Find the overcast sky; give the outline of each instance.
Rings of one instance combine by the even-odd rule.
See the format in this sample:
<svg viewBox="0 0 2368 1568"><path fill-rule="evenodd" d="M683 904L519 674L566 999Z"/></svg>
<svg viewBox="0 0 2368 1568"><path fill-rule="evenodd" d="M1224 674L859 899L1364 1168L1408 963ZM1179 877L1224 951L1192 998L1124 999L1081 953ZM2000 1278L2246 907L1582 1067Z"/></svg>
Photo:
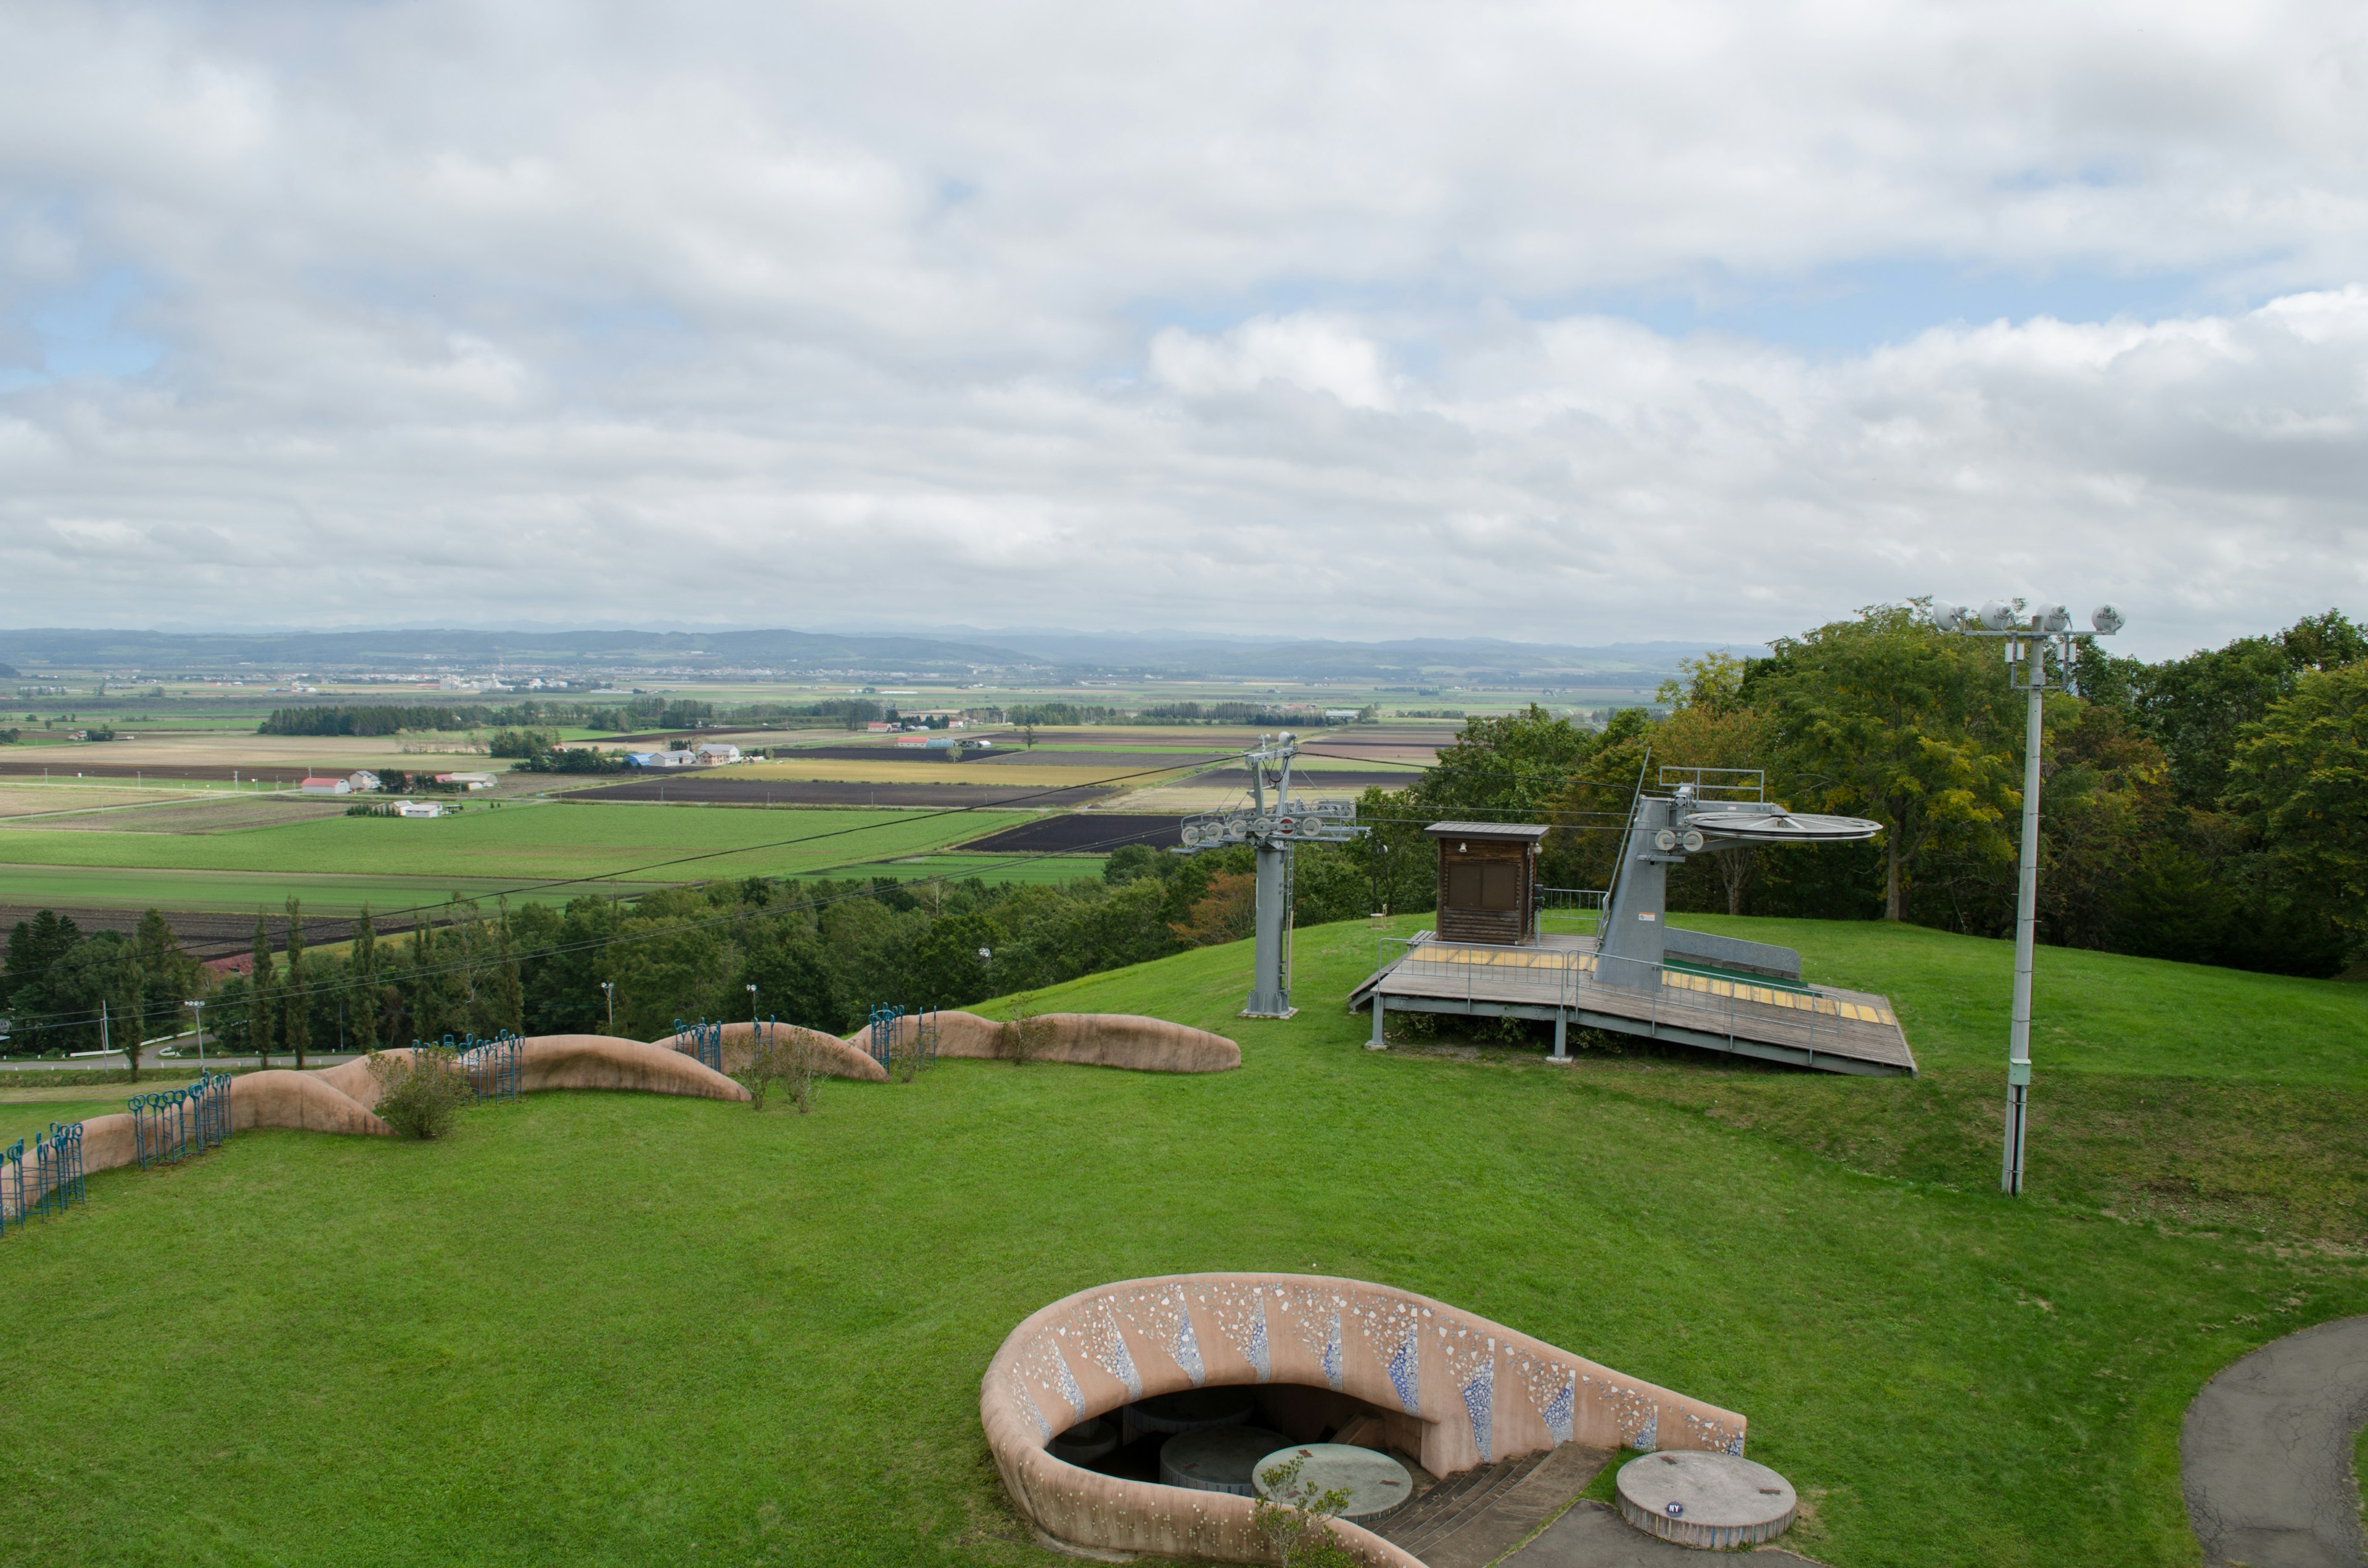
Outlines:
<svg viewBox="0 0 2368 1568"><path fill-rule="evenodd" d="M1907 595L2114 599L2130 617L2123 650L2161 656L2368 596L2368 6L2337 5L1425 4L960 5L110 4L14 0L0 11L0 619L21 625L970 624L1552 640L1764 639Z"/></svg>

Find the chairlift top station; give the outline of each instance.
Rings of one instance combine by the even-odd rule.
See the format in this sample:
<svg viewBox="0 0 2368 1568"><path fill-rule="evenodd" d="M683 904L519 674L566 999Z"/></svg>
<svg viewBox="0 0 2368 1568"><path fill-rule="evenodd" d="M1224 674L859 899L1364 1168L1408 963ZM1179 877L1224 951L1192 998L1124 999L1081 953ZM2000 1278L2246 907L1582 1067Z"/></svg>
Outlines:
<svg viewBox="0 0 2368 1568"><path fill-rule="evenodd" d="M1543 824L1440 823L1426 830L1440 847L1436 929L1383 946L1397 949L1349 995L1350 1008L1373 1008L1372 1046L1383 1047L1386 1010L1523 1017L1554 1023L1554 1060L1567 1061L1566 1032L1570 1024L1838 1073L1913 1075L1917 1066L1887 997L1803 983L1799 955L1791 949L1672 927L1666 917L1666 874L1693 855L1742 846L1816 845L1863 841L1883 831L1873 820L1793 812L1766 798L1759 770L1662 767L1656 792L1638 791L1624 832L1615 886L1600 897L1601 913L1595 935L1539 932L1536 913L1552 891L1535 884L1536 847L1550 830Z"/></svg>

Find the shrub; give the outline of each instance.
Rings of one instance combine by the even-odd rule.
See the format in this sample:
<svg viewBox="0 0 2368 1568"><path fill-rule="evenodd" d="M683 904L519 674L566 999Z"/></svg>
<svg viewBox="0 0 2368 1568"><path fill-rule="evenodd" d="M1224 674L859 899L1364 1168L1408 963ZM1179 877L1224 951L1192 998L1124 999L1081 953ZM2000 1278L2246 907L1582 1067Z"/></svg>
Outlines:
<svg viewBox="0 0 2368 1568"><path fill-rule="evenodd" d="M1265 1536L1282 1568L1347 1568L1355 1562L1331 1533L1328 1520L1349 1504L1349 1494L1345 1489L1316 1490L1313 1483L1298 1480L1305 1460L1304 1454L1263 1471L1259 1477L1268 1490L1253 1506L1253 1524Z"/></svg>
<svg viewBox="0 0 2368 1568"><path fill-rule="evenodd" d="M443 1048L416 1047L405 1055L373 1051L369 1058L370 1070L381 1088L375 1112L401 1137L427 1140L440 1137L451 1129L461 1108L473 1099L473 1090L458 1066L456 1051Z"/></svg>
<svg viewBox="0 0 2368 1568"><path fill-rule="evenodd" d="M753 1043L748 1067L731 1075L751 1094L752 1109L762 1111L771 1085L779 1082L800 1115L811 1112L813 1101L813 1085L817 1073L817 1048L811 1036L801 1030L762 1031Z"/></svg>
<svg viewBox="0 0 2368 1568"><path fill-rule="evenodd" d="M1050 1030L1037 1012L1033 994L1022 993L1013 998L1008 1016L999 1028L997 1035L997 1053L1016 1065L1022 1065L1042 1054Z"/></svg>

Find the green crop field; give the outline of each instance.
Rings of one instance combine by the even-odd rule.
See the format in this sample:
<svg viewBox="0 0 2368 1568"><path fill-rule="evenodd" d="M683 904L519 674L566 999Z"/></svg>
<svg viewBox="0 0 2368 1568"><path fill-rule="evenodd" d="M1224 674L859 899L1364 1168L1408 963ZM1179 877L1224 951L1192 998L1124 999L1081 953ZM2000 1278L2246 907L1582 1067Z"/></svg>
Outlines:
<svg viewBox="0 0 2368 1568"><path fill-rule="evenodd" d="M45 1303L11 1406L17 1468L0 1511L10 1562L1053 1564L1008 1513L976 1423L978 1375L1012 1325L1063 1293L1118 1278L1199 1268L1334 1271L1423 1291L1750 1417L1750 1452L1791 1477L1807 1506L1788 1544L1838 1568L2192 1563L2177 1471L2180 1414L2217 1368L2291 1329L2368 1309L2358 1216L2328 1198L2362 1167L2358 1147L2266 1138L2240 1157L2313 1201L2234 1220L2125 1213L2105 1121L2144 1130L2156 1095L2188 1094L2188 1122L2248 1120L2254 1092L2327 1097L2359 1119L2368 989L2044 951L2031 1199L1997 1197L1991 1167L2009 953L2004 945L1882 926L1703 922L1801 946L1812 978L1889 988L1930 1074L1890 1082L1733 1068L1668 1051L1596 1050L1557 1070L1535 1048L1422 1037L1376 1054L1338 998L1371 966L1378 922L1301 930L1295 1019L1238 1020L1247 946L1210 949L1045 992L1040 1007L1148 1013L1227 1032L1244 1044L1242 1070L1203 1078L948 1060L909 1085L825 1083L814 1112L587 1092L477 1108L437 1145L262 1131L175 1169L97 1176L87 1210L0 1241L17 1299ZM1853 1168L1892 1123L1912 1145L1953 1096L1985 1108L1987 1134L1928 1138L1910 1156ZM2188 1173L2206 1187L2237 1175L2206 1139Z"/></svg>
<svg viewBox="0 0 2368 1568"><path fill-rule="evenodd" d="M0 906L145 910L149 909L240 914L262 910L277 915L287 897L298 897L310 915L356 915L366 904L375 911L406 910L458 899L495 900L517 885L516 878L361 876L282 872L209 871L0 864ZM600 892L632 896L668 884L620 879L601 881ZM564 886L511 894L512 902L562 902L582 889Z"/></svg>
<svg viewBox="0 0 2368 1568"><path fill-rule="evenodd" d="M0 862L13 866L86 867L310 875L531 880L616 876L660 862L673 862L637 880L688 881L755 875L784 876L857 860L924 853L1028 820L1027 813L816 810L729 811L636 805L518 802L495 809L476 802L461 814L427 821L344 816L200 835L0 828Z"/></svg>
<svg viewBox="0 0 2368 1568"><path fill-rule="evenodd" d="M942 879L950 882L975 879L989 884L1017 883L1032 885L1101 879L1108 857L1087 855L1025 856L994 853L972 854L942 853L828 867L809 874L815 877L835 878L892 876L903 881Z"/></svg>

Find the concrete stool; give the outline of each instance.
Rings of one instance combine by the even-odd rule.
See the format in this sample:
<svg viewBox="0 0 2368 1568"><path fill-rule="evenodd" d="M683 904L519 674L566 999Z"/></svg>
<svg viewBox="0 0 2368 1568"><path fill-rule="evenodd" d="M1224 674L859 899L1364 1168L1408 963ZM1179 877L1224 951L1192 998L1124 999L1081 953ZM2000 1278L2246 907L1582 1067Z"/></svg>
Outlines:
<svg viewBox="0 0 2368 1568"><path fill-rule="evenodd" d="M1630 1524L1655 1536L1687 1547L1726 1548L1774 1540L1792 1523L1798 1504L1793 1487L1773 1470L1736 1455L1693 1450L1646 1454L1624 1464L1615 1478L1620 1513Z"/></svg>
<svg viewBox="0 0 2368 1568"><path fill-rule="evenodd" d="M1234 1426L1212 1427L1175 1435L1162 1445L1159 1457L1161 1483L1168 1485L1247 1496L1254 1495L1254 1471L1261 1460L1288 1442L1281 1434L1257 1427Z"/></svg>

